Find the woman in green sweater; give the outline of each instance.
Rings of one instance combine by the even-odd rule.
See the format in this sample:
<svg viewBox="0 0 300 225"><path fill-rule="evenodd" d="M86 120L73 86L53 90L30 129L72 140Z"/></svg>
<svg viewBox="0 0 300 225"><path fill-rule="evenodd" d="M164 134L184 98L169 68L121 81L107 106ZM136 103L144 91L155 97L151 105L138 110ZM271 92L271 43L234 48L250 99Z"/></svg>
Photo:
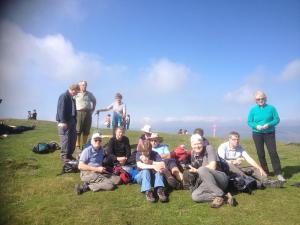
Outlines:
<svg viewBox="0 0 300 225"><path fill-rule="evenodd" d="M248 124L252 129L252 135L256 148L259 160L262 167L268 175L269 171L265 156L264 144L266 144L270 157L273 169L275 174L280 181L286 181L282 174L281 166L279 157L276 148L275 130L275 126L280 122L280 119L276 109L273 106L266 104L267 98L264 92L258 90L255 94L256 105L250 111L248 117Z"/></svg>

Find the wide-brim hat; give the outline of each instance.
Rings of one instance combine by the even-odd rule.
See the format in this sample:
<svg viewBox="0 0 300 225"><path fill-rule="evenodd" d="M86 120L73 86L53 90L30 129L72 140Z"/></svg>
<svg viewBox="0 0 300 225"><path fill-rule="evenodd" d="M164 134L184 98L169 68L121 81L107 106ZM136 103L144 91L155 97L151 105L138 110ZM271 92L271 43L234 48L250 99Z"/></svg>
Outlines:
<svg viewBox="0 0 300 225"><path fill-rule="evenodd" d="M163 140L163 138L162 137L157 134L159 133L152 133L150 137L147 139L151 141L152 140L156 140L160 142L164 141Z"/></svg>
<svg viewBox="0 0 300 225"><path fill-rule="evenodd" d="M152 133L151 128L151 126L149 125L144 125L144 127L140 130L146 133Z"/></svg>

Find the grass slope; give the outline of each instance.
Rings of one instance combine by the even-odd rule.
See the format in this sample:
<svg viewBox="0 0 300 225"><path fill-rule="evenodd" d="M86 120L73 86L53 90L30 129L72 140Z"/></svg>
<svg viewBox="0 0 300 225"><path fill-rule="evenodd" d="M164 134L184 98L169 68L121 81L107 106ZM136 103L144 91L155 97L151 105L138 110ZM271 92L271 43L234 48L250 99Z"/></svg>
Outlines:
<svg viewBox="0 0 300 225"><path fill-rule="evenodd" d="M37 121L37 126L35 130L16 135L11 135L5 139L0 139L0 188L1 192L0 211L0 224L36 224L40 225L47 224L124 224L128 225L133 224L217 224L257 224L261 225L288 224L300 224L300 189L289 185L294 182L300 181L300 145L287 145L278 142L278 150L285 175L289 180L283 189L276 189L256 190L253 195L241 194L236 196L239 206L232 208L226 205L218 209L211 209L208 204L197 204L193 202L189 191L173 191L170 195L170 202L165 204L159 203L151 204L147 202L144 196L139 192L140 188L137 184L120 186L117 190L110 192L100 192L96 193L88 192L80 196L74 194L74 184L80 182L79 174L68 174L57 176L62 167L58 151L45 155L34 154L31 150L34 144L40 142L59 141L55 122ZM189 147L189 136L166 134L162 133L165 143L169 144L171 150L180 144L185 144ZM256 160L254 144L251 140L242 140L242 144ZM127 135L133 145L137 142L140 132L128 131ZM7 120L7 124L24 125L30 125L32 121L18 120ZM208 138L212 145L216 148L225 140L216 138ZM110 130L103 129L103 134L110 134Z"/></svg>

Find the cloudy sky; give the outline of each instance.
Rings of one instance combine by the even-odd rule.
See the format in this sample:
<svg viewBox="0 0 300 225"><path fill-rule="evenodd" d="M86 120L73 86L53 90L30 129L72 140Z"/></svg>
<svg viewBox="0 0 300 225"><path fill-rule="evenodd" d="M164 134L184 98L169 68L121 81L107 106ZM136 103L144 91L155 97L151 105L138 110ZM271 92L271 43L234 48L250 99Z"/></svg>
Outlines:
<svg viewBox="0 0 300 225"><path fill-rule="evenodd" d="M59 95L65 91L69 85L84 79L88 81L88 89L97 97L97 108L106 106L112 102L116 92L121 92L132 119L132 126L139 128L145 123L162 126L189 123L197 124L196 127L202 124L238 123L245 123L249 109L254 103L253 93L260 88L267 93L269 103L276 106L282 121L300 123L300 0L262 0L245 1L191 0L187 1L173 0L93 0L89 1L73 0L58 0L46 1L34 0L22 1L12 0L1 4L0 23L0 96L3 100L0 106L0 118L26 118L28 110L37 109L39 119L55 121L56 106ZM103 120L105 113L99 118Z"/></svg>

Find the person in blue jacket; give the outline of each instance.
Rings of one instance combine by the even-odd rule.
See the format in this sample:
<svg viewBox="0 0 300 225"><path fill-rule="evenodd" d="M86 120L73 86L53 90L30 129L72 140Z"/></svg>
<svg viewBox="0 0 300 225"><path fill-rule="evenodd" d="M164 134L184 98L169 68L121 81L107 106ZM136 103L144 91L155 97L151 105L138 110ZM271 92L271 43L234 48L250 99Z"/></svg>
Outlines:
<svg viewBox="0 0 300 225"><path fill-rule="evenodd" d="M278 113L275 107L266 103L267 101L267 97L265 93L261 91L257 91L255 94L256 105L250 110L248 117L248 124L252 129L252 135L256 148L256 149L261 166L266 173L269 174L269 170L265 156L264 143L268 150L270 157L274 173L280 181L286 181L282 174L281 163L277 151L276 147L275 130L275 126L280 123L280 119Z"/></svg>

